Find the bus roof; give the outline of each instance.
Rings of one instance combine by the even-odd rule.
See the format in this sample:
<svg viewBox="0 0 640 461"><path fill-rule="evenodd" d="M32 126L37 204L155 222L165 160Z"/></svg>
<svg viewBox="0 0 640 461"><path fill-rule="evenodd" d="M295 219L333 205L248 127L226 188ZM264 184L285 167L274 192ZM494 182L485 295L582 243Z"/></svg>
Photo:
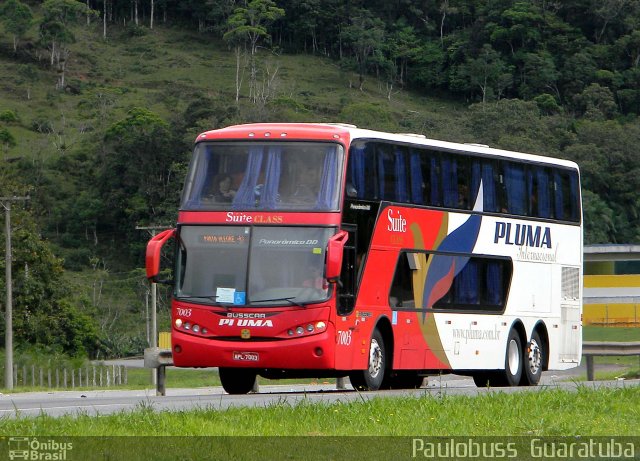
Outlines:
<svg viewBox="0 0 640 461"><path fill-rule="evenodd" d="M342 143L346 146L359 139L388 141L421 146L452 152L476 154L484 156L502 157L540 163L558 165L578 170L578 165L571 161L552 157L493 148L481 144L459 143L430 139L420 134L406 133L390 133L358 128L353 125L338 123L256 123L230 126L225 128L204 132L197 137L196 142L211 140L255 140L259 139L306 140L333 141Z"/></svg>

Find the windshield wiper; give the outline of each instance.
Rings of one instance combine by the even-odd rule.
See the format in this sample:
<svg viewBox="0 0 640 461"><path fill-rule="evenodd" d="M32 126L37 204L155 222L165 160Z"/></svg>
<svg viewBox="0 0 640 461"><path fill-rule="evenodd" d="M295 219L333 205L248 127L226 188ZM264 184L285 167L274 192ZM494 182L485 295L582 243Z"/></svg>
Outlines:
<svg viewBox="0 0 640 461"><path fill-rule="evenodd" d="M180 298L187 299L206 299L216 301L218 297L217 295L207 295L203 296L184 296Z"/></svg>
<svg viewBox="0 0 640 461"><path fill-rule="evenodd" d="M291 297L287 297L270 299L256 300L252 300L251 303L269 302L282 301L287 301L293 305L295 305L299 307L304 308L305 306L295 301L296 297L297 296L293 296Z"/></svg>

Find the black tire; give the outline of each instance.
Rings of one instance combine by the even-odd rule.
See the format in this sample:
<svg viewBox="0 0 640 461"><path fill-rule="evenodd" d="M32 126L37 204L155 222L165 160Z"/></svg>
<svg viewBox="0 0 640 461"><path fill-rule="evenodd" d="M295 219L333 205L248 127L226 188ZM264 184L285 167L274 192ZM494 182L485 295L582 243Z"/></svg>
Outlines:
<svg viewBox="0 0 640 461"><path fill-rule="evenodd" d="M532 334L531 339L529 343L523 352L523 364L524 372L523 372L520 384L524 386L534 386L538 384L541 377L545 354L544 346L538 333L535 330Z"/></svg>
<svg viewBox="0 0 640 461"><path fill-rule="evenodd" d="M256 371L251 369L237 368L219 368L219 374L222 386L227 393L237 395L242 394L246 394L253 389L257 375Z"/></svg>
<svg viewBox="0 0 640 461"><path fill-rule="evenodd" d="M367 369L363 370L355 370L349 375L352 386L357 390L372 391L379 390L382 386L388 371L388 367L385 344L380 332L377 328L373 334L370 342L369 355L369 365Z"/></svg>
<svg viewBox="0 0 640 461"><path fill-rule="evenodd" d="M507 341L507 345L505 355L505 367L504 371L498 373L498 383L495 384L491 382L492 385L499 386L516 386L520 384L523 372L523 349L520 337L516 330L512 329L509 334Z"/></svg>

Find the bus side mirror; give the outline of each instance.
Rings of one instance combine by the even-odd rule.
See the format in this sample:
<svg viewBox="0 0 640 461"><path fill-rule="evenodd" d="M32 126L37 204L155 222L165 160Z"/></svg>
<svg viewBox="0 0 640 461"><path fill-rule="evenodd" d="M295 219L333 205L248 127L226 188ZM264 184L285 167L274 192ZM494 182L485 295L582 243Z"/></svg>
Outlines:
<svg viewBox="0 0 640 461"><path fill-rule="evenodd" d="M348 233L345 231L340 231L330 238L328 242L326 261L326 277L328 281L333 283L338 281L341 271L343 258L344 246L348 238Z"/></svg>
<svg viewBox="0 0 640 461"><path fill-rule="evenodd" d="M153 237L147 244L146 255L145 261L147 278L154 283L158 283L159 281L157 277L160 271L160 256L162 248L167 241L175 236L175 229L170 229L162 232Z"/></svg>

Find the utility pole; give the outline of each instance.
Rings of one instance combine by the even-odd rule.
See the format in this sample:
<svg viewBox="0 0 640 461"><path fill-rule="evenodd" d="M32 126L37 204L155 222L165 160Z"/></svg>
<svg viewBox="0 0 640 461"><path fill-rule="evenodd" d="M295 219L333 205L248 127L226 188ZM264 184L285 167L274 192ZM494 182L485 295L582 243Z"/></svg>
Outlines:
<svg viewBox="0 0 640 461"><path fill-rule="evenodd" d="M13 346L12 293L12 257L11 234L11 223L10 219L11 207L11 202L25 201L29 200L29 197L12 197L0 197L0 203L5 210L5 240L6 246L5 252L6 286L5 323L5 388L12 391L14 378L13 373Z"/></svg>
<svg viewBox="0 0 640 461"><path fill-rule="evenodd" d="M151 282L151 313L150 342L149 347L153 348L158 346L157 317L157 285L155 282ZM136 226L136 230L148 230L153 238L157 232L171 228L168 226L163 226L158 225L154 226ZM153 386L157 384L157 369L151 369L151 378Z"/></svg>

